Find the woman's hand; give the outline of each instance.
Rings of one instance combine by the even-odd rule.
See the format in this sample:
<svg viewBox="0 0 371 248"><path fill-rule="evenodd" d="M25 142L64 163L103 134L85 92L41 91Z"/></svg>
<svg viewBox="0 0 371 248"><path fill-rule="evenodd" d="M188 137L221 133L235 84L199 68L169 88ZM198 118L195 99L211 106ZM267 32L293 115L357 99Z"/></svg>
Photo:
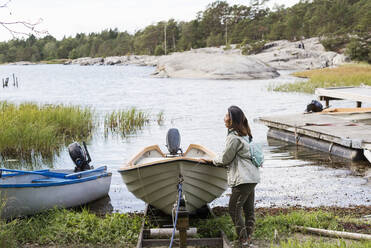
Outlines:
<svg viewBox="0 0 371 248"><path fill-rule="evenodd" d="M200 159L199 161L203 163L209 164L213 164L213 161L208 159Z"/></svg>

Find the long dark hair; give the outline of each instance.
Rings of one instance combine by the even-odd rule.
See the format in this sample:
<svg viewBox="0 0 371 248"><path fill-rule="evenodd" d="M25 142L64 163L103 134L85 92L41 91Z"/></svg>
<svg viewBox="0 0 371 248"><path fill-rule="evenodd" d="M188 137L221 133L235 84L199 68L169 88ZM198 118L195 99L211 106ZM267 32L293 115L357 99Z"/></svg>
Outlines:
<svg viewBox="0 0 371 248"><path fill-rule="evenodd" d="M248 121L242 110L238 107L233 105L234 106L230 106L228 109L229 116L232 122L231 128L237 132L239 136L249 136L250 142L253 138L251 132L248 122Z"/></svg>

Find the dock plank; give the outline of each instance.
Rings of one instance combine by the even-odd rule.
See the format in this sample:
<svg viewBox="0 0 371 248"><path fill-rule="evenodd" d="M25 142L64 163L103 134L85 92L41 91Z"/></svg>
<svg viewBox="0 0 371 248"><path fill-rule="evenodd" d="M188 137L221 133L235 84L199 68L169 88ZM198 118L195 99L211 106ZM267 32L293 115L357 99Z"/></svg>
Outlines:
<svg viewBox="0 0 371 248"><path fill-rule="evenodd" d="M315 94L320 98L324 97L325 98L329 98L347 100L355 101L360 102L371 102L371 87L334 87L332 88L318 88L315 90Z"/></svg>
<svg viewBox="0 0 371 248"><path fill-rule="evenodd" d="M271 127L295 133L301 134L335 143L347 147L358 149L362 149L371 144L371 125L366 124L358 121L359 120L371 119L371 113L359 113L356 115L337 115L317 113L310 114L296 114L275 116L261 117L260 121L269 127Z"/></svg>

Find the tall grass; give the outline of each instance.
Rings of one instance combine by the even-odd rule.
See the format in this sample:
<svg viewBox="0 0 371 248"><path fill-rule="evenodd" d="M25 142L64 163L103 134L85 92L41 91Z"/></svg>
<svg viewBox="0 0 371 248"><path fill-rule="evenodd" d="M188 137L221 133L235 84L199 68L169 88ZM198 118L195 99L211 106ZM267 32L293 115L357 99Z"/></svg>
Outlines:
<svg viewBox="0 0 371 248"><path fill-rule="evenodd" d="M0 155L3 157L14 157L28 158L34 155L51 156L63 146L66 141L74 139L78 140L90 136L94 126L93 119L93 111L89 108L83 108L74 106L54 105L45 105L41 106L33 103L27 103L19 105L12 104L5 101L0 103Z"/></svg>
<svg viewBox="0 0 371 248"><path fill-rule="evenodd" d="M129 134L134 133L139 130L149 122L150 120L149 114L147 112L139 110L134 107L128 109L115 111L108 113L105 117L104 125L105 129L105 134L107 135L109 130L114 133L117 133L125 137Z"/></svg>
<svg viewBox="0 0 371 248"><path fill-rule="evenodd" d="M0 224L0 247L19 247L25 244L33 244L59 246L78 247L90 247L90 245L98 247L134 247L140 231L143 216L135 214L124 214L114 213L101 217L85 209L81 212L70 210L60 210L56 209L23 219L16 219L7 223L3 221Z"/></svg>
<svg viewBox="0 0 371 248"><path fill-rule="evenodd" d="M269 85L269 90L285 92L301 92L306 93L313 94L316 88L336 87L343 86L355 86L366 85L371 86L371 64L348 64L350 65L345 65L335 68L329 68L312 70L300 72L293 73L294 76L305 78L309 78L309 80L304 82L282 84L277 86L273 85Z"/></svg>

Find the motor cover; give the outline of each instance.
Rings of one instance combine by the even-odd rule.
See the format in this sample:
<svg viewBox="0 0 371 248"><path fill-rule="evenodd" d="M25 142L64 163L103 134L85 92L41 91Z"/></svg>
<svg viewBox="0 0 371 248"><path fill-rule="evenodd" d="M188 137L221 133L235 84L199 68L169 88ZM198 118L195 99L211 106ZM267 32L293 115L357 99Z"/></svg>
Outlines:
<svg viewBox="0 0 371 248"><path fill-rule="evenodd" d="M168 130L166 138L166 146L171 156L172 155L177 155L178 151L181 150L180 147L180 142L181 140L179 130L175 128L172 128Z"/></svg>
<svg viewBox="0 0 371 248"><path fill-rule="evenodd" d="M85 150L81 147L79 143L75 142L71 144L68 147L69 154L72 160L75 164L76 165L75 170L75 172L81 171L88 170L90 169L89 162L91 162L87 159L87 155Z"/></svg>

